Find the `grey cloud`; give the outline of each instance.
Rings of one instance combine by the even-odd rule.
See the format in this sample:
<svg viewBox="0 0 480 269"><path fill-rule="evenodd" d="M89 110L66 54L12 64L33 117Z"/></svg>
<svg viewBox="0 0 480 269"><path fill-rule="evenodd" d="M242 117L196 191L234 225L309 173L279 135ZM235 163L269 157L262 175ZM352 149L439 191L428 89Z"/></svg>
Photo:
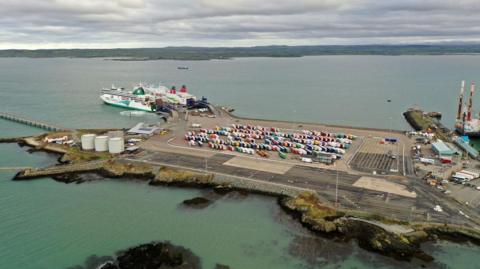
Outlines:
<svg viewBox="0 0 480 269"><path fill-rule="evenodd" d="M268 1L248 0L120 0L113 1L95 0L26 0L20 1L2 0L0 11L0 48L11 48L15 47L32 48L48 47L57 44L66 47L117 47L140 46L196 45L319 44L346 44L436 42L457 40L461 42L470 41L480 41L480 18L473 15L480 11L480 2L476 0L426 0L422 1L412 0L297 0L272 0Z"/></svg>

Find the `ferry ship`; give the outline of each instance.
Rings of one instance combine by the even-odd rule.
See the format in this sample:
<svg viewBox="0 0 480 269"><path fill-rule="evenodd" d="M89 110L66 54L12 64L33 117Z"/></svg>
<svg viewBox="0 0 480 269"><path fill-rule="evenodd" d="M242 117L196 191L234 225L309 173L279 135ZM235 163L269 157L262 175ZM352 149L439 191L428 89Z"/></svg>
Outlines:
<svg viewBox="0 0 480 269"><path fill-rule="evenodd" d="M104 88L100 97L103 102L109 105L130 109L151 112L157 111L157 107L165 105L178 106L186 106L190 102L196 102L196 96L189 94L185 85L182 86L178 93L175 87L170 88L160 85L157 87L150 85L145 85L139 84L131 90L127 90L124 88L118 88L113 86L109 89Z"/></svg>

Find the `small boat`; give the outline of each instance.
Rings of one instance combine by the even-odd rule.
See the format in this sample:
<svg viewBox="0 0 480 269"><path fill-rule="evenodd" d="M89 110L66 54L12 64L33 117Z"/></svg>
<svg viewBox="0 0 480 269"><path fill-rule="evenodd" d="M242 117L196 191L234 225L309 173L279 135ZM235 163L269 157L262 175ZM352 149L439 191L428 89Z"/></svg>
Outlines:
<svg viewBox="0 0 480 269"><path fill-rule="evenodd" d="M180 70L187 70L190 68L186 66L178 66L177 69Z"/></svg>

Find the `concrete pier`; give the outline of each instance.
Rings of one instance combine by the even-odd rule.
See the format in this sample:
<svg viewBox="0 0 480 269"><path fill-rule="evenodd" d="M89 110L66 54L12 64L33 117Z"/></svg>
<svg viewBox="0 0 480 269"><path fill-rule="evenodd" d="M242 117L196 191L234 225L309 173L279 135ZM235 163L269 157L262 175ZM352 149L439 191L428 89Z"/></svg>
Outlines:
<svg viewBox="0 0 480 269"><path fill-rule="evenodd" d="M60 127L50 124L35 120L31 119L28 119L24 117L8 113L2 112L0 112L0 118L3 119L15 122L34 127L42 129L49 131L63 131L67 129Z"/></svg>
<svg viewBox="0 0 480 269"><path fill-rule="evenodd" d="M17 172L21 170L32 169L31 167L0 167L0 172Z"/></svg>
<svg viewBox="0 0 480 269"><path fill-rule="evenodd" d="M20 171L15 177L14 180L22 180L35 178L42 177L47 177L51 176L64 174L85 172L96 171L102 168L105 162L106 161L94 161L92 162L66 165L54 166L43 168L33 168Z"/></svg>
<svg viewBox="0 0 480 269"><path fill-rule="evenodd" d="M25 140L28 137L7 137L3 138L0 138L0 143L17 143Z"/></svg>

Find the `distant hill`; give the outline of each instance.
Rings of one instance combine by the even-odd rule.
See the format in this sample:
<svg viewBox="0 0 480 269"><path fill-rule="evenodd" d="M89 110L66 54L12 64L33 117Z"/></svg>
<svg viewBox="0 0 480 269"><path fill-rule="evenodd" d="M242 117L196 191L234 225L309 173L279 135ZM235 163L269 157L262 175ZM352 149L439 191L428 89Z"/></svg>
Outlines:
<svg viewBox="0 0 480 269"><path fill-rule="evenodd" d="M267 46L245 47L175 47L153 48L111 49L52 49L30 50L0 50L0 57L19 57L42 58L64 57L77 58L116 58L113 60L157 60L162 59L185 60L195 60L226 59L238 57L296 57L316 55L432 55L455 54L475 54L480 53L480 45L350 45L346 46L340 45L334 45L330 46Z"/></svg>

